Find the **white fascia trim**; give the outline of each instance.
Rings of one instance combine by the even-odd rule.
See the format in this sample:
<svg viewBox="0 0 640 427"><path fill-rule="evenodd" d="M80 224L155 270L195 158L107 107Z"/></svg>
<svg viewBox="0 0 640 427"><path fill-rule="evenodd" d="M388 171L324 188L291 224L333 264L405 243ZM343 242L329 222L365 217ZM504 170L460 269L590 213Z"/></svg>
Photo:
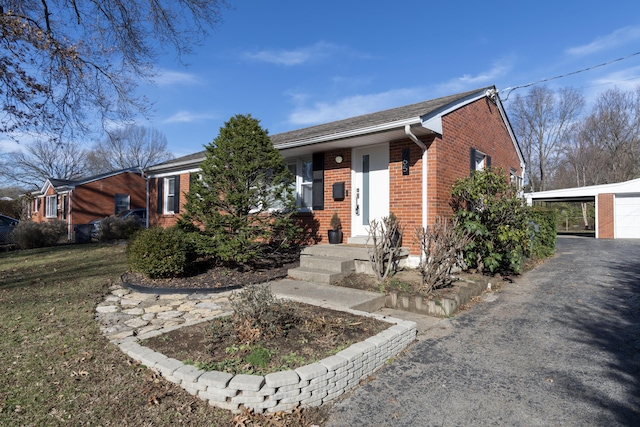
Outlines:
<svg viewBox="0 0 640 427"><path fill-rule="evenodd" d="M422 126L440 135L443 133L442 126L442 116L450 113L462 107L486 96L486 91L485 90L461 99L456 102L421 117L421 122Z"/></svg>
<svg viewBox="0 0 640 427"><path fill-rule="evenodd" d="M203 157L186 161L179 162L149 167L144 170L149 176L158 176L160 175L151 173L152 171L156 170L160 171L166 169L178 169L183 166L189 166L198 165L205 160L205 155Z"/></svg>
<svg viewBox="0 0 640 427"><path fill-rule="evenodd" d="M173 176L187 173L200 172L202 168L196 167L198 168L193 168L189 169L172 171L173 172L167 172L155 174L149 174L146 176L150 179L151 178L160 178L169 176Z"/></svg>
<svg viewBox="0 0 640 427"><path fill-rule="evenodd" d="M420 117L419 117L386 123L381 125L373 126L342 132L324 135L308 139L288 142L274 146L279 150L293 148L325 142L370 134L398 128L403 128L407 125L418 124L422 123Z"/></svg>

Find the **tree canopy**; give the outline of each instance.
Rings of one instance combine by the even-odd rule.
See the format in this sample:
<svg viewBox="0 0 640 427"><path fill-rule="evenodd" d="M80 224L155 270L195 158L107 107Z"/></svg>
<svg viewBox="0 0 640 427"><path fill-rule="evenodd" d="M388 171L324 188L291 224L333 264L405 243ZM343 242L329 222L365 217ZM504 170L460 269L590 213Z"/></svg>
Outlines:
<svg viewBox="0 0 640 427"><path fill-rule="evenodd" d="M109 132L104 140L95 143L88 153L89 168L93 174L137 167L144 168L174 158L168 150L166 136L157 129L134 125L130 125L123 128L119 128Z"/></svg>
<svg viewBox="0 0 640 427"><path fill-rule="evenodd" d="M2 102L0 113L0 132L8 134L32 131L58 138L91 128L88 122L102 124L109 120L119 121L131 118L133 114L148 109L146 100L135 95L136 84L142 79L150 79L154 74L153 62L164 49L171 48L180 56L187 53L220 23L222 9L227 6L224 0L85 0L7 0L2 2L0 9L0 98Z"/></svg>
<svg viewBox="0 0 640 427"><path fill-rule="evenodd" d="M190 228L193 222L201 227L200 241L202 251L225 261L239 263L249 262L259 257L266 243L288 244L296 228L289 217L295 212L295 199L293 193L293 176L287 168L279 151L273 146L266 130L262 128L257 120L248 115L237 115L227 121L211 144L206 146L206 158L201 164L201 173L191 181L181 225Z"/></svg>

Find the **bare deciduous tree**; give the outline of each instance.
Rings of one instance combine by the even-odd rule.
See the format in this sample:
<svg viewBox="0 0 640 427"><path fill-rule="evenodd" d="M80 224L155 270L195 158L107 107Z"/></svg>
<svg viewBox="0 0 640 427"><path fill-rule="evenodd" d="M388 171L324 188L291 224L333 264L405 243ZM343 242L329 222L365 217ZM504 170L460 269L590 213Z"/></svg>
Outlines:
<svg viewBox="0 0 640 427"><path fill-rule="evenodd" d="M592 146L602 147L599 153L590 152L591 155L597 154L597 167L592 168L595 179L592 179L592 184L601 184L626 181L635 178L640 172L640 87L634 92L624 92L618 89L612 89L600 94L590 115L585 119L580 130L580 138Z"/></svg>
<svg viewBox="0 0 640 427"><path fill-rule="evenodd" d="M167 140L165 134L154 128L148 128L141 126L131 125L110 132L102 142L96 143L88 153L89 169L95 174L110 171L138 167L143 168L174 158L167 148Z"/></svg>
<svg viewBox="0 0 640 427"><path fill-rule="evenodd" d="M580 116L585 100L579 91L571 88L563 88L556 92L546 87L535 87L525 96L517 96L514 103L513 112L514 129L522 146L527 164L527 179L533 191L542 191L548 188L554 171L558 165L561 157L564 142L571 127Z"/></svg>
<svg viewBox="0 0 640 427"><path fill-rule="evenodd" d="M100 118L99 123L109 120L122 120L147 107L146 101L135 96L137 81L154 76L153 62L166 48L173 48L180 57L202 41L208 30L219 25L222 9L227 6L224 0L85 0L4 0L0 13L0 96L3 106L0 112L0 133L35 131L57 137L89 128L86 118L94 121L94 113Z"/></svg>
<svg viewBox="0 0 640 427"><path fill-rule="evenodd" d="M23 144L25 151L13 152L6 155L6 163L8 167L0 172L7 181L25 186L30 189L39 189L48 178L71 180L87 176L87 158L86 151L79 144L71 143L59 144L51 140L37 140L28 144Z"/></svg>

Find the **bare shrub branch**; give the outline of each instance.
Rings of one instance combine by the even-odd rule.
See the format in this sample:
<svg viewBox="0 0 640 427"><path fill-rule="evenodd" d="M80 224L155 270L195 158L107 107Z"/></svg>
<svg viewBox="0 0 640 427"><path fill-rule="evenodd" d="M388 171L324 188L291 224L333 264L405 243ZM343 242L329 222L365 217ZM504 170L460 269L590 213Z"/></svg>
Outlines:
<svg viewBox="0 0 640 427"><path fill-rule="evenodd" d="M400 248L400 240L398 237L400 230L400 222L394 217L383 217L380 221L374 220L370 221L368 237L365 243L370 260L372 268L379 282L384 282L397 268L398 257Z"/></svg>
<svg viewBox="0 0 640 427"><path fill-rule="evenodd" d="M462 251L471 240L469 233L461 234L457 229L457 219L449 220L438 216L433 226L416 229L416 234L421 250L421 260L419 266L422 278L422 289L427 293L441 287L447 286L453 282L454 278L451 273L454 267L462 265Z"/></svg>

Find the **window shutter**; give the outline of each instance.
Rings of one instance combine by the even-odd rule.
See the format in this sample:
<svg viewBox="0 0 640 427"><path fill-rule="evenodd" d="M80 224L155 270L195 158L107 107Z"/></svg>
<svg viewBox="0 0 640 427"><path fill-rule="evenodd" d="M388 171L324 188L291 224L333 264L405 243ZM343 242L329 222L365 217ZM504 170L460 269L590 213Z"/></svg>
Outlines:
<svg viewBox="0 0 640 427"><path fill-rule="evenodd" d="M487 155L485 158L485 165L486 169L487 169L491 168L491 157Z"/></svg>
<svg viewBox="0 0 640 427"><path fill-rule="evenodd" d="M314 153L312 159L313 180L312 187L312 208L315 210L324 210L324 153Z"/></svg>
<svg viewBox="0 0 640 427"><path fill-rule="evenodd" d="M472 171L476 170L476 151L474 148L470 148L470 171Z"/></svg>
<svg viewBox="0 0 640 427"><path fill-rule="evenodd" d="M157 181L157 213L163 213L163 178L158 178Z"/></svg>
<svg viewBox="0 0 640 427"><path fill-rule="evenodd" d="M174 205L173 210L174 214L175 214L179 213L180 209L180 175L175 175L174 178L175 178L174 197Z"/></svg>

